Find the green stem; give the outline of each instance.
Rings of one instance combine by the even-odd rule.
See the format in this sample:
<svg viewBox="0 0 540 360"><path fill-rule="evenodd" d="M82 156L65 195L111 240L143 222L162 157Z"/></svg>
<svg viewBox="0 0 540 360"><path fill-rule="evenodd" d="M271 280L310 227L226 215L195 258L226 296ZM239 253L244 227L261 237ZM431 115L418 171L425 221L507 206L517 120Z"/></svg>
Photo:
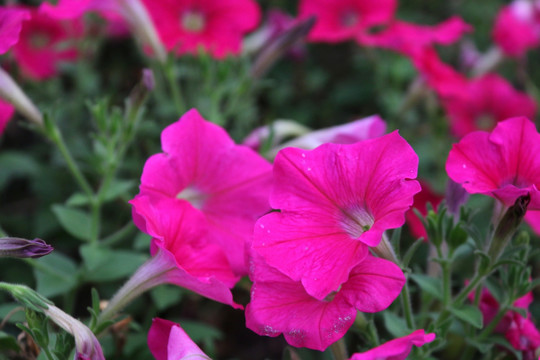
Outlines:
<svg viewBox="0 0 540 360"><path fill-rule="evenodd" d="M176 78L174 71L174 63L171 59L165 63L162 68L171 92L176 109L179 115L183 114L185 111L185 106L180 85Z"/></svg>
<svg viewBox="0 0 540 360"><path fill-rule="evenodd" d="M402 306L406 321L408 328L412 330L416 329L415 321L413 316L412 305L410 299L410 293L407 279L400 295L401 299Z"/></svg>
<svg viewBox="0 0 540 360"><path fill-rule="evenodd" d="M91 203L91 232L90 243L95 245L99 242L99 238L101 223L101 203L98 196L95 196Z"/></svg>
<svg viewBox="0 0 540 360"><path fill-rule="evenodd" d="M332 353L334 360L344 360L348 359L348 357L345 343L343 338L342 338L330 345L330 349Z"/></svg>
<svg viewBox="0 0 540 360"><path fill-rule="evenodd" d="M130 222L120 229L119 230L103 239L101 243L105 246L109 247L113 245L122 240L134 230L136 229L135 225L130 220Z"/></svg>

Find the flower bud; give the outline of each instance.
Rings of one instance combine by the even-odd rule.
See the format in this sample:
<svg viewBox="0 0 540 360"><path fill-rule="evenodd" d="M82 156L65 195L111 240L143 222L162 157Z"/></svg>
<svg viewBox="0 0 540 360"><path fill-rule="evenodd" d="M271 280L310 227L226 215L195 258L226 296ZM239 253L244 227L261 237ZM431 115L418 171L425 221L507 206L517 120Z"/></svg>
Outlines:
<svg viewBox="0 0 540 360"><path fill-rule="evenodd" d="M38 258L48 254L53 251L53 247L40 239L29 240L27 239L12 237L0 237L0 257L34 258Z"/></svg>

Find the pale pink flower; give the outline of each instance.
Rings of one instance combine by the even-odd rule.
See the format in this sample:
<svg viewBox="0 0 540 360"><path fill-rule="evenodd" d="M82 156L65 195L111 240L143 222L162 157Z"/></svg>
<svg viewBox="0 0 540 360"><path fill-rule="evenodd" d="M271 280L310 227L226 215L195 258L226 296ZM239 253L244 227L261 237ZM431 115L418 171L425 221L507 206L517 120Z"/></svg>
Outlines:
<svg viewBox="0 0 540 360"><path fill-rule="evenodd" d="M499 122L491 133L481 131L473 132L467 135L458 143L453 145L446 164L446 170L451 179L459 183L470 193L479 193L491 196L497 199L507 206L512 206L518 197L529 194L531 199L527 209L540 211L540 159L537 155L540 151L540 136L533 122L524 117L518 117Z"/></svg>
<svg viewBox="0 0 540 360"><path fill-rule="evenodd" d="M0 55L5 53L14 45L18 42L23 22L24 21L30 19L30 13L28 10L20 8L12 8L0 6Z"/></svg>
<svg viewBox="0 0 540 360"><path fill-rule="evenodd" d="M363 353L358 353L353 355L349 360L402 360L406 359L412 349L413 345L419 347L434 340L436 336L434 333L425 334L425 332L422 328L421 330L417 330L406 336L389 341L375 348Z"/></svg>
<svg viewBox="0 0 540 360"><path fill-rule="evenodd" d="M318 299L323 299L347 280L351 271L366 255L368 246L377 246L385 230L402 226L405 220L404 214L413 203L413 195L421 189L416 179L418 158L410 146L396 131L382 137L348 145L326 144L310 151L293 148L282 149L277 155L274 166L274 185L269 204L278 211L264 216L256 223L253 242L254 249L263 256L270 266L275 267L295 281L301 281L308 294Z"/></svg>
<svg viewBox="0 0 540 360"><path fill-rule="evenodd" d="M393 19L397 4L397 0L301 0L299 7L299 16L302 18L315 16L317 21L308 38L308 40L334 43L349 40L354 40L361 33L366 33L373 27L387 24Z"/></svg>
<svg viewBox="0 0 540 360"><path fill-rule="evenodd" d="M154 318L147 339L150 351L156 360L172 360L195 359L203 359L210 360L210 358L199 348L182 328L177 324L168 320L158 318Z"/></svg>
<svg viewBox="0 0 540 360"><path fill-rule="evenodd" d="M194 212L204 216L210 242L219 244L226 254L235 272L239 274L247 274L247 267L245 249L246 242L252 235L254 223L257 219L270 210L268 199L271 182L271 165L259 155L247 147L236 145L222 128L203 119L196 110L190 110L177 122L167 127L161 136L163 152L150 157L145 165L141 179L140 194L156 197L164 197L188 204L185 211Z"/></svg>
<svg viewBox="0 0 540 360"><path fill-rule="evenodd" d="M258 4L252 0L164 0L160 1L148 0L143 0L155 24L160 37L167 49L179 55L187 53L195 54L201 49L209 53L216 58L221 59L229 55L236 55L240 53L242 41L245 34L255 29L260 20L260 10Z"/></svg>
<svg viewBox="0 0 540 360"><path fill-rule="evenodd" d="M493 36L494 40L507 56L514 57L520 57L525 55L527 51L540 45L540 2L527 0L514 0L508 5L502 8L499 12L496 18L493 30Z"/></svg>
<svg viewBox="0 0 540 360"><path fill-rule="evenodd" d="M282 333L288 343L297 347L305 347L323 351L331 344L343 337L354 321L357 311L368 312L377 312L386 309L400 293L405 281L403 273L397 265L389 261L368 255L351 269L348 279L340 288L323 299L318 299L308 294L300 282L293 280L277 270L267 265L258 254L253 253L250 278L254 282L251 292L251 301L246 308L246 326L260 335L276 337Z"/></svg>
<svg viewBox="0 0 540 360"><path fill-rule="evenodd" d="M434 26L421 25L397 20L392 23L385 29L375 34L360 32L357 37L357 41L362 45L384 48L398 52L407 56L415 57L423 48L436 44L445 45L449 45L457 41L466 33L472 31L473 27L465 23L459 16L455 16Z"/></svg>
<svg viewBox="0 0 540 360"><path fill-rule="evenodd" d="M78 54L74 41L81 38L83 33L82 23L77 20L72 20L58 21L43 14L36 9L28 8L31 14L31 18L23 24L18 43L13 46L13 54L17 63L25 75L35 80L43 80L55 76L57 73L58 63L68 61L76 61Z"/></svg>

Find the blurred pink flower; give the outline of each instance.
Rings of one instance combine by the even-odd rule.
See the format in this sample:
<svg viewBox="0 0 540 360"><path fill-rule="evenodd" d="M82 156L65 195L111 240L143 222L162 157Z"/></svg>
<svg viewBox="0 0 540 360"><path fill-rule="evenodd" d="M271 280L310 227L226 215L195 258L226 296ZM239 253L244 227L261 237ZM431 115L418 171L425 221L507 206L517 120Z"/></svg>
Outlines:
<svg viewBox="0 0 540 360"><path fill-rule="evenodd" d="M171 321L154 317L147 339L149 348L152 354L156 360L172 360L195 359L210 359L193 341L179 325Z"/></svg>
<svg viewBox="0 0 540 360"><path fill-rule="evenodd" d="M428 84L437 94L450 120L450 128L454 135L461 137L472 131L479 130L492 130L498 122L513 116L521 116L534 117L537 107L532 97L513 88L511 84L505 79L496 74L487 74L477 78L469 79L441 61L434 49L426 48L413 62Z"/></svg>
<svg viewBox="0 0 540 360"><path fill-rule="evenodd" d="M0 6L0 55L5 53L14 45L18 42L22 26L23 21L30 19L30 13L28 10L19 8L12 8Z"/></svg>
<svg viewBox="0 0 540 360"><path fill-rule="evenodd" d="M446 170L451 179L459 183L470 193L479 193L491 196L497 199L507 206L512 206L518 197L529 194L531 198L528 209L533 210L540 210L540 159L537 155L540 151L540 136L533 122L524 117L516 117L498 123L491 133L481 131L473 132L467 135L458 143L453 145L446 163Z"/></svg>
<svg viewBox="0 0 540 360"><path fill-rule="evenodd" d="M357 311L368 312L377 312L386 309L400 293L405 281L403 273L397 265L389 261L368 255L353 267L347 280L340 287L323 299L318 299L309 295L299 281L295 281L265 263L261 257L254 253L252 259L250 279L254 282L251 292L251 301L246 308L246 326L260 335L276 337L282 333L289 344L298 347L305 347L322 351L331 344L343 337L354 321ZM325 276L332 277L331 273Z"/></svg>
<svg viewBox="0 0 540 360"><path fill-rule="evenodd" d="M423 216L427 216L427 204L430 203L433 207L436 210L443 197L433 191L429 184L424 181L419 181L422 188L422 190L414 196L414 202L412 208L405 214L407 223L412 234L416 238L423 237L426 242L428 240L427 233L421 219L416 214L412 209L417 209Z"/></svg>
<svg viewBox="0 0 540 360"><path fill-rule="evenodd" d="M140 194L152 197L163 197L186 203L185 211L197 213L204 216L210 242L219 244L225 252L236 274L247 274L245 247L246 242L252 235L254 223L259 217L270 210L268 199L272 178L270 164L254 151L244 146L236 145L222 128L203 119L194 108L189 111L177 122L167 127L161 136L163 152L150 157L145 165L141 179Z"/></svg>
<svg viewBox="0 0 540 360"><path fill-rule="evenodd" d="M43 14L36 9L30 8L31 18L24 23L20 35L19 42L13 46L13 54L23 73L27 76L35 80L43 80L55 76L57 72L58 63L65 61L76 61L78 54L74 41L82 37L83 31L83 27L81 22L77 20L72 20L58 21Z"/></svg>
<svg viewBox="0 0 540 360"><path fill-rule="evenodd" d="M349 145L325 144L311 151L292 148L283 149L277 155L274 166L274 184L269 204L278 211L264 216L256 222L253 240L253 248L264 257L270 266L275 267L294 281L300 281L310 295L320 300L339 288L348 278L351 271L368 253L367 246L377 246L385 230L402 226L405 220L404 214L412 204L414 194L421 190L416 179L418 158L411 146L396 132L381 137Z"/></svg>
<svg viewBox="0 0 540 360"><path fill-rule="evenodd" d="M388 24L393 18L396 10L397 4L397 0L301 0L299 7L299 16L303 18L312 16L316 16L316 24L309 35L308 39L312 41L328 42L332 43L356 39L359 34L366 33L372 28L376 26Z"/></svg>
<svg viewBox="0 0 540 360"><path fill-rule="evenodd" d="M160 37L167 49L179 55L187 53L196 54L201 48L216 58L221 59L229 55L235 55L240 54L243 36L257 26L260 20L260 10L258 4L252 0L222 0L218 1L210 0L164 0L160 1L148 0L143 0L155 24Z"/></svg>
<svg viewBox="0 0 540 360"><path fill-rule="evenodd" d="M459 40L464 34L473 30L472 26L464 22L462 18L455 16L434 26L422 25L395 20L385 29L375 34L360 32L356 39L362 45L385 48L412 57L416 56L423 48L436 44L449 45Z"/></svg>
<svg viewBox="0 0 540 360"><path fill-rule="evenodd" d="M507 56L514 57L520 57L526 54L527 51L540 45L540 2L527 0L515 0L500 10L496 18L493 30L493 36L494 40Z"/></svg>
<svg viewBox="0 0 540 360"><path fill-rule="evenodd" d="M3 133L7 124L12 117L14 113L15 109L11 104L4 101L0 98L0 135Z"/></svg>
<svg viewBox="0 0 540 360"><path fill-rule="evenodd" d="M402 360L406 359L412 349L412 345L419 347L434 340L436 336L434 333L425 334L425 332L422 328L421 330L417 330L406 336L389 341L375 348L363 353L358 353L353 355L349 360Z"/></svg>

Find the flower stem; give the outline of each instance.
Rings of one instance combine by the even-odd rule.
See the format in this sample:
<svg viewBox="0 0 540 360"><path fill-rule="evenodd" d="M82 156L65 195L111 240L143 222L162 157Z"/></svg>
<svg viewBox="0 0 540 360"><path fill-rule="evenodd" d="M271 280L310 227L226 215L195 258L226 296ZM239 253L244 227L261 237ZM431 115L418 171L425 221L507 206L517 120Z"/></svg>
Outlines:
<svg viewBox="0 0 540 360"><path fill-rule="evenodd" d="M415 321L413 316L412 305L410 299L410 293L408 285L408 281L407 279L400 295L401 299L402 306L408 328L412 330L416 329Z"/></svg>
<svg viewBox="0 0 540 360"><path fill-rule="evenodd" d="M169 60L162 66L163 72L167 80L175 106L179 116L185 112L185 106L180 85L176 78L174 70L174 64L172 60Z"/></svg>
<svg viewBox="0 0 540 360"><path fill-rule="evenodd" d="M332 353L334 360L346 360L348 357L345 343L343 338L342 338L330 345L330 349Z"/></svg>

